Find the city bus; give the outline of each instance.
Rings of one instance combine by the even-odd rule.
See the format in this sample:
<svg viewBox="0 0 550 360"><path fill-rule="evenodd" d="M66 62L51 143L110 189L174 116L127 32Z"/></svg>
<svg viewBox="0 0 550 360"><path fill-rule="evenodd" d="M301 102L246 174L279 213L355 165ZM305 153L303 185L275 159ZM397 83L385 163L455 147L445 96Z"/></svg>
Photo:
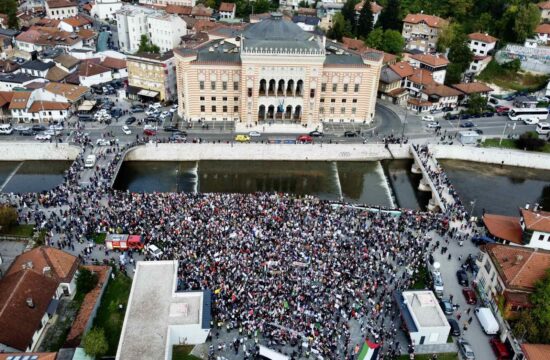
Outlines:
<svg viewBox="0 0 550 360"><path fill-rule="evenodd" d="M547 108L514 108L510 110L508 115L510 120L515 121L522 121L526 124L532 125L533 124L537 124L539 121L546 120L549 112Z"/></svg>

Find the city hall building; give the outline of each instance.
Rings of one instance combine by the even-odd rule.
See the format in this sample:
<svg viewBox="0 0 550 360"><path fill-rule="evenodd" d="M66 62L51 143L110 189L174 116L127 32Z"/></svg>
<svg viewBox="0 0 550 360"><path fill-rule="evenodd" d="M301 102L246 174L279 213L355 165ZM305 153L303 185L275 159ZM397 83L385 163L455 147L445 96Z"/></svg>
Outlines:
<svg viewBox="0 0 550 360"><path fill-rule="evenodd" d="M280 14L273 14L270 18L248 26L236 37L213 40L194 48L180 48L174 50L177 69L177 87L179 106L178 113L186 121L233 121L247 124L264 123L287 124L304 124L315 126L321 122L372 122L374 115L378 80L382 64L382 55L375 53L358 53L344 48L340 44L314 34L306 32L293 22L285 20Z"/></svg>

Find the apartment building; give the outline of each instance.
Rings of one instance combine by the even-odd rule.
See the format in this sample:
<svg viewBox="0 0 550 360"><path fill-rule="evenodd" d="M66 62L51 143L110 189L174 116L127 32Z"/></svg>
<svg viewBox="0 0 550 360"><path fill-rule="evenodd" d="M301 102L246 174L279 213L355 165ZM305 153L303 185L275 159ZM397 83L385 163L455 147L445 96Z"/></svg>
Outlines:
<svg viewBox="0 0 550 360"><path fill-rule="evenodd" d="M45 3L46 13L46 17L50 19L54 19L59 20L69 17L76 16L78 13L78 2L73 0L47 0Z"/></svg>
<svg viewBox="0 0 550 360"><path fill-rule="evenodd" d="M139 0L139 4L145 5L164 6L170 5L183 6L188 6L192 7L196 5L196 0Z"/></svg>
<svg viewBox="0 0 550 360"><path fill-rule="evenodd" d="M119 0L95 0L95 2L92 6L92 8L90 12L91 16L97 19L105 20L114 19L114 15L124 4Z"/></svg>
<svg viewBox="0 0 550 360"><path fill-rule="evenodd" d="M148 36L151 42L159 47L161 52L167 52L180 45L181 37L187 34L187 24L182 18L173 14L160 13L152 15L147 18Z"/></svg>
<svg viewBox="0 0 550 360"><path fill-rule="evenodd" d="M437 16L420 13L421 14L409 14L404 18L402 34L406 41L406 50L419 50L425 53L429 53L435 51L440 32L448 23L448 21Z"/></svg>
<svg viewBox="0 0 550 360"><path fill-rule="evenodd" d="M325 38L306 32L293 22L285 20L280 14L272 14L270 18L251 25L238 37L214 40L195 48L182 48L174 50L176 56L179 115L187 120L232 120L248 124L261 123L283 124L287 123L315 125L321 122L372 122L374 116L376 95L383 57L380 53L359 54Z"/></svg>
<svg viewBox="0 0 550 360"><path fill-rule="evenodd" d="M174 55L172 51L161 54L140 53L127 56L128 79L127 96L131 99L157 100L160 101L172 101L177 98L176 85L176 68Z"/></svg>
<svg viewBox="0 0 550 360"><path fill-rule="evenodd" d="M541 13L540 20L541 23L546 23L550 22L550 1L546 1L544 2L538 3L537 5Z"/></svg>

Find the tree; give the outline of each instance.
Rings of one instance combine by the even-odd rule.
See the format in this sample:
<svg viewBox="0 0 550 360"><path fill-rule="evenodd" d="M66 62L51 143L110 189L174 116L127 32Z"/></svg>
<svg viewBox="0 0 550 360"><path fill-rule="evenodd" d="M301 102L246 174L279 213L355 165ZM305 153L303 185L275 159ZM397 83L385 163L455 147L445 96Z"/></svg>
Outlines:
<svg viewBox="0 0 550 360"><path fill-rule="evenodd" d="M361 38L366 39L370 33L373 29L373 15L369 1L365 1L360 13L357 23L356 32L357 37Z"/></svg>
<svg viewBox="0 0 550 360"><path fill-rule="evenodd" d="M382 28L386 30L390 29L395 30L400 32L402 28L402 22L401 11L400 0L389 0L388 2L380 14L378 22Z"/></svg>
<svg viewBox="0 0 550 360"><path fill-rule="evenodd" d="M540 13L536 5L523 0L511 0L497 24L498 34L500 39L506 42L517 42L521 43L532 34L540 19Z"/></svg>
<svg viewBox="0 0 550 360"><path fill-rule="evenodd" d="M327 33L327 36L332 39L337 39L335 40L341 41L344 36L348 37L352 35L351 24L347 21L346 21L341 13L336 13L332 19L332 26Z"/></svg>
<svg viewBox="0 0 550 360"><path fill-rule="evenodd" d="M473 0L448 0L448 9L449 15L456 17L458 20L462 20L469 16L471 10L473 6Z"/></svg>
<svg viewBox="0 0 550 360"><path fill-rule="evenodd" d="M456 41L461 41L456 39L461 37L465 37L464 31L461 25L455 22L453 22L446 25L442 28L438 38L437 47L437 51L442 53L446 51Z"/></svg>
<svg viewBox="0 0 550 360"><path fill-rule="evenodd" d="M523 149L530 151L536 151L542 148L545 144L545 140L539 138L538 134L534 131L530 131L524 133L520 135L519 139L516 140L516 144L518 148ZM550 306L550 303L547 304Z"/></svg>
<svg viewBox="0 0 550 360"><path fill-rule="evenodd" d="M462 66L459 64L454 63L450 63L447 68L447 70L445 78L445 84L448 85L456 84L461 82L462 78L462 72L463 74Z"/></svg>
<svg viewBox="0 0 550 360"><path fill-rule="evenodd" d="M17 0L1 0L0 3L0 13L6 14L8 17L8 24L7 24L9 28L18 29L19 27L17 15L18 5Z"/></svg>
<svg viewBox="0 0 550 360"><path fill-rule="evenodd" d="M382 28L378 27L373 30L368 36L365 42L368 46L377 49L382 50L384 43L384 31Z"/></svg>
<svg viewBox="0 0 550 360"><path fill-rule="evenodd" d="M344 4L343 9L342 7L341 13L345 20L349 21L353 28L355 27L356 21L356 14L355 7L359 2L361 0L347 0Z"/></svg>
<svg viewBox="0 0 550 360"><path fill-rule="evenodd" d="M513 327L515 335L522 340L532 343L550 344L550 269L548 269L544 277L535 284L535 290L530 296L531 308L523 311L518 320L513 323Z"/></svg>
<svg viewBox="0 0 550 360"><path fill-rule="evenodd" d="M467 39L465 35L461 33L456 33L453 37L449 50L448 58L451 63L448 67L445 83L448 84L455 84L461 81L463 71L464 72L469 67L470 63L473 59L473 55L467 44Z"/></svg>
<svg viewBox="0 0 550 360"><path fill-rule="evenodd" d="M98 275L83 267L82 266L79 270L76 282L77 292L82 294L86 294L96 287L98 280Z"/></svg>
<svg viewBox="0 0 550 360"><path fill-rule="evenodd" d="M487 106L487 98L476 93L471 95L470 94L468 101L468 112L471 114L479 114L483 112Z"/></svg>
<svg viewBox="0 0 550 360"><path fill-rule="evenodd" d="M14 207L7 205L0 205L0 232L4 232L10 228L12 226L17 224L18 219L18 215L17 211Z"/></svg>
<svg viewBox="0 0 550 360"><path fill-rule="evenodd" d="M405 41L400 32L392 29L387 29L384 32L383 40L384 38L383 47L383 51L394 54L400 55L405 45Z"/></svg>
<svg viewBox="0 0 550 360"><path fill-rule="evenodd" d="M86 333L82 341L85 353L95 358L98 358L106 354L108 350L108 345L104 330L101 328L93 328Z"/></svg>

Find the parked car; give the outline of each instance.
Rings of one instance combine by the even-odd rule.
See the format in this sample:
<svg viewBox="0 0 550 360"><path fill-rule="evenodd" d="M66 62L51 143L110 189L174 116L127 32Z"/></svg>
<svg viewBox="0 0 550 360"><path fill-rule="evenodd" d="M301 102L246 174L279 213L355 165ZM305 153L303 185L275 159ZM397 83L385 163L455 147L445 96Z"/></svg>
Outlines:
<svg viewBox="0 0 550 360"><path fill-rule="evenodd" d="M29 129L24 130L19 132L20 135L25 136L32 136L36 135L36 132L29 128Z"/></svg>
<svg viewBox="0 0 550 360"><path fill-rule="evenodd" d="M125 124L122 128L123 133L127 135L130 135L132 133L128 126L126 125Z"/></svg>
<svg viewBox="0 0 550 360"><path fill-rule="evenodd" d="M37 134L35 137L36 140L45 141L46 141L51 139L51 135L45 134Z"/></svg>
<svg viewBox="0 0 550 360"><path fill-rule="evenodd" d="M110 146L111 144L111 142L109 140L105 139L97 139L96 144L96 145L101 146Z"/></svg>
<svg viewBox="0 0 550 360"><path fill-rule="evenodd" d="M497 360L508 360L511 358L510 353L506 345L501 342L498 338L491 338L489 342L490 342L491 347L497 358Z"/></svg>
<svg viewBox="0 0 550 360"><path fill-rule="evenodd" d="M311 136L307 135L301 135L296 138L297 142L304 143L311 143L313 142L313 138Z"/></svg>
<svg viewBox="0 0 550 360"><path fill-rule="evenodd" d="M475 127L475 124L473 122L469 121L466 121L460 124L461 129L462 128L470 128Z"/></svg>
<svg viewBox="0 0 550 360"><path fill-rule="evenodd" d="M260 137L261 135L261 133L257 131L251 131L250 133L249 131L249 136L252 137Z"/></svg>
<svg viewBox="0 0 550 360"><path fill-rule="evenodd" d="M321 132L317 130L316 130L309 132L309 136L316 137L322 137L324 134Z"/></svg>
<svg viewBox="0 0 550 360"><path fill-rule="evenodd" d="M18 132L24 131L30 129L30 126L22 125L18 125L14 127L15 132L16 131L20 131Z"/></svg>
<svg viewBox="0 0 550 360"><path fill-rule="evenodd" d="M481 135L483 134L483 130L477 128L473 130L478 134Z"/></svg>
<svg viewBox="0 0 550 360"><path fill-rule="evenodd" d="M474 305L477 303L477 298L474 290L470 288L464 288L462 291L463 294L466 300L467 304Z"/></svg>
<svg viewBox="0 0 550 360"><path fill-rule="evenodd" d="M238 142L249 142L250 140L250 136L242 134L239 134L235 136L234 140Z"/></svg>
<svg viewBox="0 0 550 360"><path fill-rule="evenodd" d="M167 132L174 132L179 131L177 127L175 126L167 125L169 126L165 126L163 130Z"/></svg>
<svg viewBox="0 0 550 360"><path fill-rule="evenodd" d="M494 116L494 112L490 112L491 111L487 112L484 112L482 115L485 117L492 117Z"/></svg>
<svg viewBox="0 0 550 360"><path fill-rule="evenodd" d="M43 125L37 124L32 126L32 130L38 132L47 130L45 129L47 128Z"/></svg>
<svg viewBox="0 0 550 360"><path fill-rule="evenodd" d="M506 106L497 106L496 105L495 110L498 114L503 115L509 112L510 110L510 108Z"/></svg>
<svg viewBox="0 0 550 360"><path fill-rule="evenodd" d="M452 315L454 310L452 304L449 300L443 299L440 300L440 305L443 311L446 315Z"/></svg>
<svg viewBox="0 0 550 360"><path fill-rule="evenodd" d="M498 99L491 97L489 97L488 102L495 105L498 105L499 103Z"/></svg>
<svg viewBox="0 0 550 360"><path fill-rule="evenodd" d="M461 330L459 325L457 321L453 319L449 318L450 319L447 319L451 329L450 330L451 335L454 336L460 336L461 334Z"/></svg>
<svg viewBox="0 0 550 360"><path fill-rule="evenodd" d="M475 355L471 346L467 341L462 338L459 338L458 343L458 347L462 355L465 360L475 360Z"/></svg>
<svg viewBox="0 0 550 360"><path fill-rule="evenodd" d="M172 141L185 141L186 139L186 137L179 134L175 134L171 135L169 139Z"/></svg>
<svg viewBox="0 0 550 360"><path fill-rule="evenodd" d="M175 105L171 105L173 106L169 109L170 113L174 113L177 112L178 106L178 104L173 104Z"/></svg>
<svg viewBox="0 0 550 360"><path fill-rule="evenodd" d="M53 124L52 126L51 124L49 128L52 130L61 131L64 129L62 125L58 124Z"/></svg>
<svg viewBox="0 0 550 360"><path fill-rule="evenodd" d="M357 137L358 135L358 133L354 131L345 131L344 133L344 137Z"/></svg>
<svg viewBox="0 0 550 360"><path fill-rule="evenodd" d="M422 117L422 121L426 121L431 122L435 121L435 118L433 116L429 115L425 115L423 116Z"/></svg>
<svg viewBox="0 0 550 360"><path fill-rule="evenodd" d="M173 135L178 135L183 137L187 137L187 135L188 135L186 131L181 131L179 130L175 132L174 131Z"/></svg>
<svg viewBox="0 0 550 360"><path fill-rule="evenodd" d="M119 108L113 108L112 110L111 108L110 114L112 117L117 119L120 118L123 114L122 110Z"/></svg>
<svg viewBox="0 0 550 360"><path fill-rule="evenodd" d="M155 102L157 103L150 104L149 107L150 109L154 109L156 110L161 108L161 106L160 102Z"/></svg>
<svg viewBox="0 0 550 360"><path fill-rule="evenodd" d="M144 130L150 130L157 131L158 129L159 128L155 125L151 125L147 124L144 126Z"/></svg>
<svg viewBox="0 0 550 360"><path fill-rule="evenodd" d="M125 121L125 124L128 125L130 125L137 121L136 117L130 116L132 117L128 117Z"/></svg>
<svg viewBox="0 0 550 360"><path fill-rule="evenodd" d="M149 129L144 129L144 135L149 136L155 136L157 132L155 131L157 130Z"/></svg>
<svg viewBox="0 0 550 360"><path fill-rule="evenodd" d="M134 113L139 113L144 112L144 108L142 106L136 105L138 106L132 106L130 109L131 112Z"/></svg>
<svg viewBox="0 0 550 360"><path fill-rule="evenodd" d="M468 286L468 277L466 271L465 271L461 269L456 272L457 280L458 278L458 283L463 286Z"/></svg>

